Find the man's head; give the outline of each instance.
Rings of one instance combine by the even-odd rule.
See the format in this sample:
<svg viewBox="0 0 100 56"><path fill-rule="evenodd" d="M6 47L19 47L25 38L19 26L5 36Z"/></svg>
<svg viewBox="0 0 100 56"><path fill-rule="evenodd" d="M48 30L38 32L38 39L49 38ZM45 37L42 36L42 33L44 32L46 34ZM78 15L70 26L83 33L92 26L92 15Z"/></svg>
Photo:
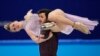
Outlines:
<svg viewBox="0 0 100 56"><path fill-rule="evenodd" d="M42 23L46 21L47 21L48 17L48 14L52 11L48 9L42 9L38 11L38 16L39 14L40 19L42 22Z"/></svg>
<svg viewBox="0 0 100 56"><path fill-rule="evenodd" d="M5 29L11 32L17 32L21 30L22 28L21 22L17 21L13 21L15 22L11 22L5 25L4 26Z"/></svg>

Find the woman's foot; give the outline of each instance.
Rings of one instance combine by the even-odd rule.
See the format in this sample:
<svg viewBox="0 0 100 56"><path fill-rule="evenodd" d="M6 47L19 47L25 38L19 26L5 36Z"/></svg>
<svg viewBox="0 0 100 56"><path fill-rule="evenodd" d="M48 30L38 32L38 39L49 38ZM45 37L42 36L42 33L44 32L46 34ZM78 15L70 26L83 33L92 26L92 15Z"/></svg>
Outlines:
<svg viewBox="0 0 100 56"><path fill-rule="evenodd" d="M80 22L75 22L74 26L73 27L77 30L81 31L82 33L89 34L91 33L86 25Z"/></svg>

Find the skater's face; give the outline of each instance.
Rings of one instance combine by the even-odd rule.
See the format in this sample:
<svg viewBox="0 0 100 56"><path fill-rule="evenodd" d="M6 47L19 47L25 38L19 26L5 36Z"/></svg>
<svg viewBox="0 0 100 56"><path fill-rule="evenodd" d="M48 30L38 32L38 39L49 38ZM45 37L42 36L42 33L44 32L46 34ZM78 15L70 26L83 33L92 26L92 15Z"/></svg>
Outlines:
<svg viewBox="0 0 100 56"><path fill-rule="evenodd" d="M42 23L44 23L46 19L45 13L40 13L39 16L41 24Z"/></svg>
<svg viewBox="0 0 100 56"><path fill-rule="evenodd" d="M21 30L21 27L20 22L16 21L15 21L11 23L10 23L9 27L11 32L17 32Z"/></svg>

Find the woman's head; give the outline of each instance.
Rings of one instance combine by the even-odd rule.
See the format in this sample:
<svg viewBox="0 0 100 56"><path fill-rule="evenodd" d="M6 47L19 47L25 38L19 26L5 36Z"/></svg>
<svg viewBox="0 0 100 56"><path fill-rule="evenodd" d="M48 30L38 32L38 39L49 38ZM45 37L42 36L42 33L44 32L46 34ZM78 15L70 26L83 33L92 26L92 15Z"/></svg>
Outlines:
<svg viewBox="0 0 100 56"><path fill-rule="evenodd" d="M42 9L38 11L38 15L39 15L41 21L44 22L47 20L48 16L48 14L52 11L48 9Z"/></svg>
<svg viewBox="0 0 100 56"><path fill-rule="evenodd" d="M21 30L22 29L22 25L21 22L17 21L13 21L15 22L11 22L5 25L4 26L5 29L11 32L17 32Z"/></svg>

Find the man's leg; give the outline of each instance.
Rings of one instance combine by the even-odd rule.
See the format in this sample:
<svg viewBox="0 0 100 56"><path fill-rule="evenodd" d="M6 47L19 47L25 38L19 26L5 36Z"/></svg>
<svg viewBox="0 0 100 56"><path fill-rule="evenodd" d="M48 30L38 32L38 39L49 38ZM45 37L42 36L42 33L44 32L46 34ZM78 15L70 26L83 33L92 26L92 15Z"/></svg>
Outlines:
<svg viewBox="0 0 100 56"><path fill-rule="evenodd" d="M39 44L40 54L40 56L57 56L58 43L57 33L54 33L54 36L49 40L45 42Z"/></svg>

